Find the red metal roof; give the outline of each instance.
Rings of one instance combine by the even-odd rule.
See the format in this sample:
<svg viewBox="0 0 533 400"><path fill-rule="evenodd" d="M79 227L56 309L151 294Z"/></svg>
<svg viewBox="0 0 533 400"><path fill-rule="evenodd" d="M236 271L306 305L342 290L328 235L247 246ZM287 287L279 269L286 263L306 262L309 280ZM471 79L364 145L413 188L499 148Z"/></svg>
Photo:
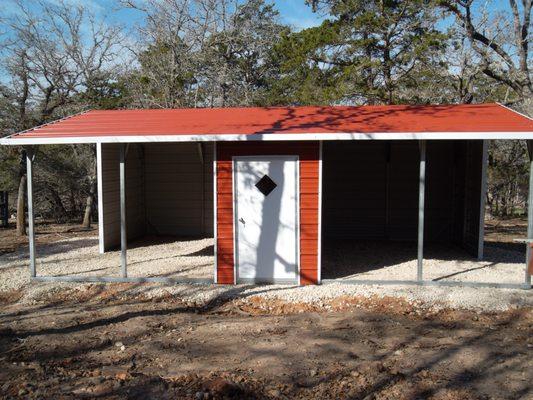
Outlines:
<svg viewBox="0 0 533 400"><path fill-rule="evenodd" d="M191 135L229 135L353 133L373 134L443 132L533 132L533 121L498 104L475 104L473 105L431 105L419 106L397 105L392 106L324 107L225 108L110 110L94 110L70 117L11 136L10 139L49 138L92 138L130 136Z"/></svg>

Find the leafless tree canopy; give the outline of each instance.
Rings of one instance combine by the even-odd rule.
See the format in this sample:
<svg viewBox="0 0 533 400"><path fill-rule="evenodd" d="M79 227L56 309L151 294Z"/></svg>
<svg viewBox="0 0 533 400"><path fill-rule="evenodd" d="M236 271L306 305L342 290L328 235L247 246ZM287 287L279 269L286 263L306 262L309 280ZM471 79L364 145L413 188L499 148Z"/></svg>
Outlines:
<svg viewBox="0 0 533 400"><path fill-rule="evenodd" d="M531 24L531 11L533 0L522 0L520 6L516 0L508 0L512 18L506 18L501 14L492 12L490 7L494 7L494 3L489 3L489 8L480 1L470 0L443 0L439 3L456 17L458 23L479 57L479 64L482 71L489 77L510 87L520 96L526 98L531 98L533 91L530 69L530 52L529 47Z"/></svg>
<svg viewBox="0 0 533 400"><path fill-rule="evenodd" d="M131 105L138 107L218 107L261 104L265 102L264 93L275 71L269 59L273 47L279 39L279 34L284 28L278 21L278 15L273 6L262 0L239 1L235 0L183 0L161 1L152 0L139 2L129 0L121 2L126 6L141 11L146 17L147 24L140 28L140 36L146 39L135 47L140 67L132 72L128 87L131 92Z"/></svg>
<svg viewBox="0 0 533 400"><path fill-rule="evenodd" d="M264 0L116 0L107 2L109 9L94 13L83 2L64 0L6 0L9 7L0 11L0 131L5 135L91 108L143 108L210 107L316 104L421 103L467 103L501 101L533 116L530 42L532 0L506 0L502 2L475 0L419 0L407 2L374 0L310 0L306 2L325 18L319 26L298 30L283 23L274 3ZM95 149L90 146L44 146L38 149L36 176L37 209L40 215L61 220L77 219L89 226L96 212ZM509 215L523 211L526 205L527 157L525 143L493 142L490 149L488 206L493 214ZM0 187L18 195L18 232L24 235L25 150L2 147L0 151ZM135 13L139 18L139 24L125 27L112 23L106 17L117 11Z"/></svg>
<svg viewBox="0 0 533 400"><path fill-rule="evenodd" d="M2 89L3 118L2 125L6 133L21 130L98 105L98 94L102 87L115 77L118 72L117 59L121 50L122 34L120 28L107 25L105 21L99 20L81 5L75 6L65 2L51 3L43 1L30 2L20 0L15 3L17 11L0 19L3 34L0 55L1 65L8 78ZM80 215L83 207L83 194L95 197L91 189L95 182L93 149L89 146L45 147L39 150L41 162L36 179L38 197L45 200L39 204L41 209L46 210L58 219L74 218ZM1 162L6 165L3 178L5 186L14 186L16 181L25 181L24 150L15 155L11 149L3 147L0 151ZM19 211L17 222L20 235L24 233L24 213ZM19 206L24 196L24 184L19 184Z"/></svg>

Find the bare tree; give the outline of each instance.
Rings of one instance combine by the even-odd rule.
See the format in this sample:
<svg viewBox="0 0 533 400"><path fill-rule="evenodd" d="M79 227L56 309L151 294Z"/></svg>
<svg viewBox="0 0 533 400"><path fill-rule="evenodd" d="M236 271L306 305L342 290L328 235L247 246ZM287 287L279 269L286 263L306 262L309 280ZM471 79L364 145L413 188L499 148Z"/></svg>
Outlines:
<svg viewBox="0 0 533 400"><path fill-rule="evenodd" d="M528 164L527 149L525 141L511 140L496 140L490 142L489 155L489 173L487 196L487 205L492 216L508 217L525 213L528 191Z"/></svg>
<svg viewBox="0 0 533 400"><path fill-rule="evenodd" d="M142 13L146 20L146 24L138 28L139 41L129 49L134 53L139 65L130 72L127 84L130 94L130 105L134 107L153 108L167 108L191 106L195 103L190 95L195 83L194 73L197 69L197 59L195 54L201 41L196 31L193 21L193 15L198 7L196 0L146 0L142 1L132 0L121 0L123 7L134 9Z"/></svg>
<svg viewBox="0 0 533 400"><path fill-rule="evenodd" d="M481 5L472 0L439 0L440 5L455 16L463 31L480 58L480 67L483 73L493 79L506 85L512 89L521 100L533 97L533 86L531 78L529 60L529 47L531 23L531 15L533 0L521 0L520 8L516 0L509 0L511 18L488 12L488 8L482 11Z"/></svg>
<svg viewBox="0 0 533 400"><path fill-rule="evenodd" d="M204 107L260 104L262 89L274 70L269 63L270 50L279 37L279 32L284 28L277 21L278 15L273 6L262 0L143 0L122 0L124 6L138 10L145 15L147 23L140 28L140 37L145 38L135 50L140 65L132 73L128 82L133 106L150 107Z"/></svg>
<svg viewBox="0 0 533 400"><path fill-rule="evenodd" d="M18 111L17 121L11 130L22 130L83 109L90 106L81 95L91 90L102 78L102 74L110 74L116 66L122 40L120 28L107 25L104 21L99 21L81 4L74 6L61 0L53 3L39 0L29 1L14 1L18 12L0 17L0 28L7 33L2 36L0 55L4 72L8 76L11 96L9 100ZM24 166L24 152L20 151L21 159L19 173L19 197L17 213L18 233L24 234L24 183L26 176ZM88 196L94 198L94 194L90 190Z"/></svg>
<svg viewBox="0 0 533 400"><path fill-rule="evenodd" d="M97 166L95 161L96 159L95 148L96 147L92 146L93 150L93 167L90 175L89 176L89 195L87 196L84 214L82 225L85 228L90 228L91 226L92 213L94 208L95 201L97 189Z"/></svg>

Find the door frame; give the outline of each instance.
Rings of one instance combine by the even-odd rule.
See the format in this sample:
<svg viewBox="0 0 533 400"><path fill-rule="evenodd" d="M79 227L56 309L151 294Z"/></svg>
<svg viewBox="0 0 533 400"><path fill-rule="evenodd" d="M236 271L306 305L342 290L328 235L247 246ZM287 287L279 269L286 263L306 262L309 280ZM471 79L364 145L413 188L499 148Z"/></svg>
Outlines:
<svg viewBox="0 0 533 400"><path fill-rule="evenodd" d="M296 187L296 260L296 277L295 281L277 281L274 279L269 283L274 284L278 283L291 284L296 284L300 287L300 249L301 245L300 240L300 162L299 155L283 155L277 154L269 155L258 154L258 155L232 156L232 192L233 208L232 212L233 228L233 255L234 277L234 284L239 283L238 274L238 259L237 206L237 181L236 177L237 173L236 164L237 161L260 161L263 159L280 159L291 161L295 161L296 165L296 175L295 179Z"/></svg>

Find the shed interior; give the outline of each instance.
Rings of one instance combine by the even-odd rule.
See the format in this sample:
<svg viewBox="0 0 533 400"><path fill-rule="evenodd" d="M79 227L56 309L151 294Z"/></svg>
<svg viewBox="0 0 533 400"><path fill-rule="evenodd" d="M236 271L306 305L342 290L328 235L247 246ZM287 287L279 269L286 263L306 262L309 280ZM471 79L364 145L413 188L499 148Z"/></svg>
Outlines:
<svg viewBox="0 0 533 400"><path fill-rule="evenodd" d="M214 251L212 241L200 241L201 238L213 238L213 143L192 143L155 143L129 144L126 154L126 212L128 248L174 243L172 249L180 248L179 242L184 246L191 246L195 254L212 257ZM101 157L102 163L102 180L103 230L100 253L120 247L120 195L119 174L120 144L103 144ZM189 271L188 275L198 275L192 269L194 261L188 266L182 259L176 265L176 273L181 274L185 270ZM167 263L171 265L174 254L170 249L168 254L159 254L157 259L168 257ZM140 275L150 274L150 263L146 262L145 271L139 271ZM212 268L207 268L207 278L212 278ZM187 254L185 248L181 253Z"/></svg>
<svg viewBox="0 0 533 400"><path fill-rule="evenodd" d="M357 141L343 142L331 141L323 143L322 279L343 278L372 270L416 260L417 251L419 176L420 145L415 141ZM480 225L483 148L483 141L440 141L427 141L426 170L424 249L429 257L450 257L468 259L480 256Z"/></svg>

